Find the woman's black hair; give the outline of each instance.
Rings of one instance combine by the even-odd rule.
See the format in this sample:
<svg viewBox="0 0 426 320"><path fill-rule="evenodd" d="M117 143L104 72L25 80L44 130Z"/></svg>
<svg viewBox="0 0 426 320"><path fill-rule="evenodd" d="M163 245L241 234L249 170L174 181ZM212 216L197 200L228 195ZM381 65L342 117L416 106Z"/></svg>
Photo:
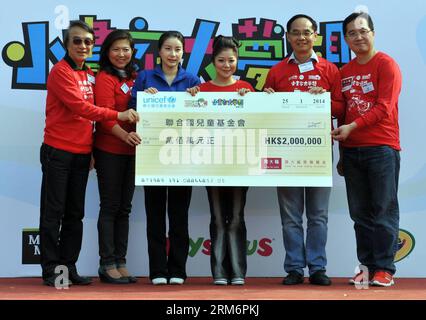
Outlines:
<svg viewBox="0 0 426 320"><path fill-rule="evenodd" d="M218 54L225 49L232 49L235 53L238 58L238 48L241 46L239 42L236 38L232 37L224 36L220 35L214 38L213 45L212 61L213 63L215 59Z"/></svg>
<svg viewBox="0 0 426 320"><path fill-rule="evenodd" d="M75 21L70 21L70 24L66 32L64 38L64 42L63 40L66 50L67 50L69 39L69 33L72 28L77 27L81 28L92 34L93 38L93 41L95 41L95 33L92 27L91 27L86 23L84 21L78 20L73 20Z"/></svg>
<svg viewBox="0 0 426 320"><path fill-rule="evenodd" d="M161 50L161 48L165 41L170 38L177 38L182 44L183 49L184 49L185 43L184 36L179 31L175 31L171 30L172 31L167 31L163 33L160 37L158 41L158 50Z"/></svg>
<svg viewBox="0 0 426 320"><path fill-rule="evenodd" d="M100 65L100 71L104 71L117 77L121 79L124 78L133 78L136 70L136 65L134 60L135 52L134 46L134 41L132 37L128 31L118 29L109 33L105 39L101 47L100 54L99 67ZM130 61L125 67L126 76L125 77L114 67L109 58L109 51L114 42L118 40L128 40L133 53Z"/></svg>

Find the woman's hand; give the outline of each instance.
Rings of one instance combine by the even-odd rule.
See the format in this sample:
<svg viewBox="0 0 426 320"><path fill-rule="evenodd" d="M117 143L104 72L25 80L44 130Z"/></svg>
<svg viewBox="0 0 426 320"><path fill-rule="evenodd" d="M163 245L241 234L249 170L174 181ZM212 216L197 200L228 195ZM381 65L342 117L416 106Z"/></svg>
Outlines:
<svg viewBox="0 0 426 320"><path fill-rule="evenodd" d="M139 145L141 143L141 139L139 135L135 132L129 132L125 137L124 142L125 142L129 145L133 147L134 146Z"/></svg>
<svg viewBox="0 0 426 320"><path fill-rule="evenodd" d="M243 96L247 93L251 91L250 90L246 88L240 88L242 89L238 89L237 91L239 95Z"/></svg>
<svg viewBox="0 0 426 320"><path fill-rule="evenodd" d="M153 87L150 87L146 89L143 91L150 94L154 94L158 93L158 90L157 89Z"/></svg>
<svg viewBox="0 0 426 320"><path fill-rule="evenodd" d="M132 109L129 109L123 112L118 112L118 120L123 121L127 121L131 123L134 123L139 121L139 115L136 111Z"/></svg>
<svg viewBox="0 0 426 320"><path fill-rule="evenodd" d="M199 86L195 86L191 88L188 88L186 91L192 95L193 96L194 96L200 91L200 87Z"/></svg>

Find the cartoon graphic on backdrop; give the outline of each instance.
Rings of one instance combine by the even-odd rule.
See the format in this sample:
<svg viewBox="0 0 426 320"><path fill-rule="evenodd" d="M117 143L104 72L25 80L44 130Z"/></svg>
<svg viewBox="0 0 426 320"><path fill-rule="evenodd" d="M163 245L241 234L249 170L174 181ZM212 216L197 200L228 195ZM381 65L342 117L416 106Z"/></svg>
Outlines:
<svg viewBox="0 0 426 320"><path fill-rule="evenodd" d="M394 261L398 262L407 257L414 250L415 244L415 239L413 235L409 232L405 230L401 229L399 230L398 243L398 248Z"/></svg>
<svg viewBox="0 0 426 320"><path fill-rule="evenodd" d="M25 89L42 90L46 89L46 82L49 71L49 62L55 64L65 55L65 49L62 41L59 37L49 40L49 21L22 22L23 43L15 40L6 44L2 51L2 58L7 65L13 68L11 89ZM257 18L249 18L239 19L237 23L232 24L232 35L241 41L238 69L236 75L252 84L256 90L262 90L269 68L283 59L286 54L285 47L285 29L274 20L262 18L256 23ZM217 34L220 22L198 19L194 23L192 34L185 38L186 43L183 67L187 70L202 77L206 81L214 78L214 68L211 63L212 45L213 39ZM343 39L342 28L342 22L320 22L320 34L314 48L317 53L340 67L350 61L350 51ZM157 42L163 31L150 30L147 20L141 17L135 17L130 21L128 29L135 39L137 52L136 58L141 69L153 69L158 60L156 53ZM92 57L86 61L96 72L98 65L100 46L108 33L119 27L112 27L112 19L98 19L96 15L83 15L78 18L83 20L93 27L95 31L96 39Z"/></svg>

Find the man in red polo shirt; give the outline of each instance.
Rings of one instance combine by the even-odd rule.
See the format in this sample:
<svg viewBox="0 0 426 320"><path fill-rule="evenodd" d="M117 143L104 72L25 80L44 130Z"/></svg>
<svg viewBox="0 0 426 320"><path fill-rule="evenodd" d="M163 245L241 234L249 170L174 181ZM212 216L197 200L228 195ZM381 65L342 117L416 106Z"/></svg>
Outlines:
<svg viewBox="0 0 426 320"><path fill-rule="evenodd" d="M288 274L283 280L283 285L293 285L303 283L304 279L304 269L307 265L309 269L309 283L317 285L330 285L331 281L326 274L326 253L325 249L327 237L328 207L331 187L278 187L277 190L282 223L283 237L286 253L284 268ZM341 90L340 75L337 66L316 55L313 49L317 36L317 24L311 17L304 15L296 15L287 22L287 38L293 50L291 55L270 69L267 78L264 91L271 93L277 91L283 92L306 91L314 94L327 91L331 93L331 112L334 117L342 119L344 112L344 105ZM307 219L306 244L304 238L303 221L302 217L305 207Z"/></svg>

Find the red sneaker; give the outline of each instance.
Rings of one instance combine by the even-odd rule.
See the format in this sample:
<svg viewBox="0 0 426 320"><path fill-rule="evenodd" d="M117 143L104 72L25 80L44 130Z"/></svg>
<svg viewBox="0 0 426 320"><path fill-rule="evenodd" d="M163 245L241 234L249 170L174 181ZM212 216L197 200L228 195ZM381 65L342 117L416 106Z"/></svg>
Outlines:
<svg viewBox="0 0 426 320"><path fill-rule="evenodd" d="M375 286L379 286L388 287L394 285L393 275L388 272L384 271L376 271L373 278L371 282L371 284Z"/></svg>
<svg viewBox="0 0 426 320"><path fill-rule="evenodd" d="M366 276L363 271L361 271L354 276L354 277L349 280L349 283L355 285L363 285L366 279ZM373 277L373 274L369 272L367 284L371 284L370 283Z"/></svg>

